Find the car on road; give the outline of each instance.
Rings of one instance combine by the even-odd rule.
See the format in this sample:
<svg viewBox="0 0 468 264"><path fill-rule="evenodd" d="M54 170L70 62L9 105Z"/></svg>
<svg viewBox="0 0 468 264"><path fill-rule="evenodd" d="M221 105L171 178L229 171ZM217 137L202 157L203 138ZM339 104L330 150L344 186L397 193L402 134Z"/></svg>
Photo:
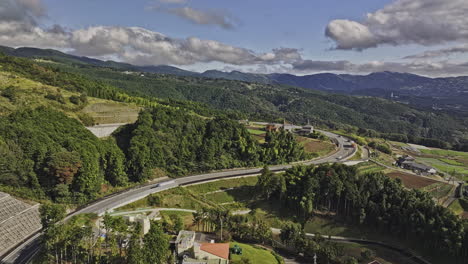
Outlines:
<svg viewBox="0 0 468 264"><path fill-rule="evenodd" d="M169 180L171 181L165 181L157 184L152 188L155 188L167 186L173 184L175 184L175 181L173 180Z"/></svg>

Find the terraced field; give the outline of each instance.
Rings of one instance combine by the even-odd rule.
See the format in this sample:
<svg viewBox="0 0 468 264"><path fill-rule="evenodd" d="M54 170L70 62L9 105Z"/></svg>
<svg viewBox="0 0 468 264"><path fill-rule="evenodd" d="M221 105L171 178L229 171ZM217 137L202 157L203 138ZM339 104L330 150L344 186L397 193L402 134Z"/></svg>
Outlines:
<svg viewBox="0 0 468 264"><path fill-rule="evenodd" d="M63 112L69 116L82 121L91 118L91 123L95 122L100 124L115 123L128 123L133 122L137 119L140 107L131 104L123 103L91 97L87 97L87 101L86 105L78 105L74 104L70 101L70 97L75 96L80 96L80 94L44 84L20 77L10 73L0 71L0 95L8 88L12 90L12 98L8 98L4 96L0 96L0 115L5 115L18 110L26 108L50 107ZM59 95L60 100L47 99L48 95Z"/></svg>
<svg viewBox="0 0 468 264"><path fill-rule="evenodd" d="M365 162L367 163L362 163L358 165L357 166L357 170L359 175L363 175L376 172L383 171L385 170L385 168L379 165L372 162Z"/></svg>

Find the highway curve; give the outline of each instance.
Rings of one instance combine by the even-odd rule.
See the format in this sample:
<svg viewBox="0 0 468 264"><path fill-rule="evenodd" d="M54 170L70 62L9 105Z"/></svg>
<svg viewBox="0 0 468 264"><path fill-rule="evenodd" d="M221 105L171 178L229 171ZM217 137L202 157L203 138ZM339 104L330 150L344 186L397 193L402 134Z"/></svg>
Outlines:
<svg viewBox="0 0 468 264"><path fill-rule="evenodd" d="M120 193L114 194L83 207L68 215L65 220L75 215L85 213L94 213L101 215L108 211L125 205L141 199L151 194L180 186L226 178L257 175L261 173L262 168L254 168L252 169L238 169L219 172L201 174L184 177L172 180L170 184L159 187L155 185L146 185L130 189ZM307 165L314 164L341 162L346 160L353 156L357 151L356 147L345 147L345 145L350 145L349 139L327 131L319 131L337 143L339 149L331 155L326 157L316 159L311 161L297 162L293 164L271 166L270 170L276 172L280 172L299 164L303 164ZM1 260L1 263L8 264L20 264L27 263L36 253L39 249L39 240L41 233L37 232L21 244L20 244Z"/></svg>

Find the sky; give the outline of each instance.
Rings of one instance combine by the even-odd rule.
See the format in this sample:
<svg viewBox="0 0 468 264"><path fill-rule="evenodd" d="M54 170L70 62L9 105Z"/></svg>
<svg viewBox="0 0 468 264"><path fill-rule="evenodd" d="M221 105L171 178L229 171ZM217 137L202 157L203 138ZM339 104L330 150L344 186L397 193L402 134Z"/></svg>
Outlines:
<svg viewBox="0 0 468 264"><path fill-rule="evenodd" d="M204 0L0 0L0 46L51 48L77 55L126 62L138 65L170 65L199 72L211 69L228 71L235 70L259 73L288 73L301 75L325 72L360 74L382 71L405 72L435 77L446 76L468 75L468 0L309 0L238 0L234 1Z"/></svg>

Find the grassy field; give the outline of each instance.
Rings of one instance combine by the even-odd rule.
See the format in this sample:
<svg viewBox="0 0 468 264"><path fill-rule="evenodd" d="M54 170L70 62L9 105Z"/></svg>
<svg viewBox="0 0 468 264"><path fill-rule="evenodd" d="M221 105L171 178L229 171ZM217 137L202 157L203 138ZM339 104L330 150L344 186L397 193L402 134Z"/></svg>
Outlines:
<svg viewBox="0 0 468 264"><path fill-rule="evenodd" d="M165 219L168 223L173 224L172 222L172 218L175 216L177 216L181 218L183 221L185 230L186 229L192 229L193 223L193 214L189 212L171 211L160 211L161 217Z"/></svg>
<svg viewBox="0 0 468 264"><path fill-rule="evenodd" d="M222 206L231 209L246 208L245 202L250 200L255 193L252 188L257 183L258 177L247 177L245 178L231 179L212 182L184 187L180 187L164 191L150 196L119 208L116 210L120 211L159 207L168 208L177 208L199 210L205 207L213 207ZM156 204L150 204L151 197L155 197L160 201ZM233 203L228 205L222 205L225 203Z"/></svg>
<svg viewBox="0 0 468 264"><path fill-rule="evenodd" d="M231 242L230 245L231 248L237 245L242 248L242 255L231 254L231 260L233 264L238 263L245 263L240 261L244 258L250 260L250 263L255 264L274 264L278 262L273 254L269 250L259 247L241 243Z"/></svg>
<svg viewBox="0 0 468 264"><path fill-rule="evenodd" d="M327 140L323 141L318 140L305 137L303 137L297 136L297 141L303 146L306 153L314 153L318 155L316 156L324 156L334 151L335 151L335 144L334 144Z"/></svg>
<svg viewBox="0 0 468 264"><path fill-rule="evenodd" d="M317 216L312 218L309 222L307 222L304 229L306 233L317 233L329 235L334 236L342 236L357 237L361 237L362 233L358 230L352 229L338 222L334 221L331 217L322 216Z"/></svg>
<svg viewBox="0 0 468 264"><path fill-rule="evenodd" d="M448 207L453 213L457 215L461 215L463 214L465 210L464 209L461 205L459 200L458 199L456 200Z"/></svg>
<svg viewBox="0 0 468 264"><path fill-rule="evenodd" d="M421 151L422 153L434 155L446 157L460 157L468 159L468 152L462 152L450 150L434 149L422 149Z"/></svg>
<svg viewBox="0 0 468 264"><path fill-rule="evenodd" d="M114 102L114 101L103 102L99 99L93 98L89 101L90 103L81 111L88 114L93 117L93 118L97 124L122 123L132 123L137 120L140 109L140 107L134 105L123 103Z"/></svg>
<svg viewBox="0 0 468 264"><path fill-rule="evenodd" d="M463 174L468 175L468 167L464 166L452 165L455 163L453 162L447 163L444 159L430 158L424 158L420 157L416 159L416 160L431 166L442 172L443 172L451 174L456 171L456 174ZM465 178L468 178L466 175Z"/></svg>
<svg viewBox="0 0 468 264"><path fill-rule="evenodd" d="M253 129L248 129L248 131L250 134L257 135L262 135L266 133L267 132L263 130Z"/></svg>
<svg viewBox="0 0 468 264"><path fill-rule="evenodd" d="M416 263L408 259L408 258L397 253L393 251L382 247L371 245L365 245L353 243L341 243L340 245L342 249L344 254L347 257L342 258L343 263L347 263L346 261L350 256L357 260L362 260L358 263L370 263L370 259L366 261L362 259L361 254L363 251L368 250L372 251L376 256L371 260L376 260L383 264L414 264Z"/></svg>
<svg viewBox="0 0 468 264"><path fill-rule="evenodd" d="M63 112L69 116L80 120L80 116L87 115L91 116L95 122L103 124L108 123L123 123L134 122L138 116L140 108L134 105L96 98L88 97L88 102L86 106L80 105L76 105L70 102L70 96L79 96L80 93L71 92L66 90L51 86L13 75L13 74L0 71L0 94L8 87L13 87L15 95L13 101L0 95L0 115L5 115L23 108L35 108L43 106L50 107ZM49 94L61 94L64 100L63 102L47 99L45 96Z"/></svg>
<svg viewBox="0 0 468 264"><path fill-rule="evenodd" d="M464 166L464 164L458 161L450 159L442 158L439 159L439 160L450 165L459 166Z"/></svg>
<svg viewBox="0 0 468 264"><path fill-rule="evenodd" d="M357 170L359 175L363 175L376 172L383 171L385 170L385 168L379 165L372 162L364 162L366 163L361 163L357 165Z"/></svg>
<svg viewBox="0 0 468 264"><path fill-rule="evenodd" d="M212 182L201 184L189 186L188 185L187 189L195 193L202 194L217 191L223 190L236 187L243 186L255 186L259 178L255 177L245 177L243 178L231 179Z"/></svg>

